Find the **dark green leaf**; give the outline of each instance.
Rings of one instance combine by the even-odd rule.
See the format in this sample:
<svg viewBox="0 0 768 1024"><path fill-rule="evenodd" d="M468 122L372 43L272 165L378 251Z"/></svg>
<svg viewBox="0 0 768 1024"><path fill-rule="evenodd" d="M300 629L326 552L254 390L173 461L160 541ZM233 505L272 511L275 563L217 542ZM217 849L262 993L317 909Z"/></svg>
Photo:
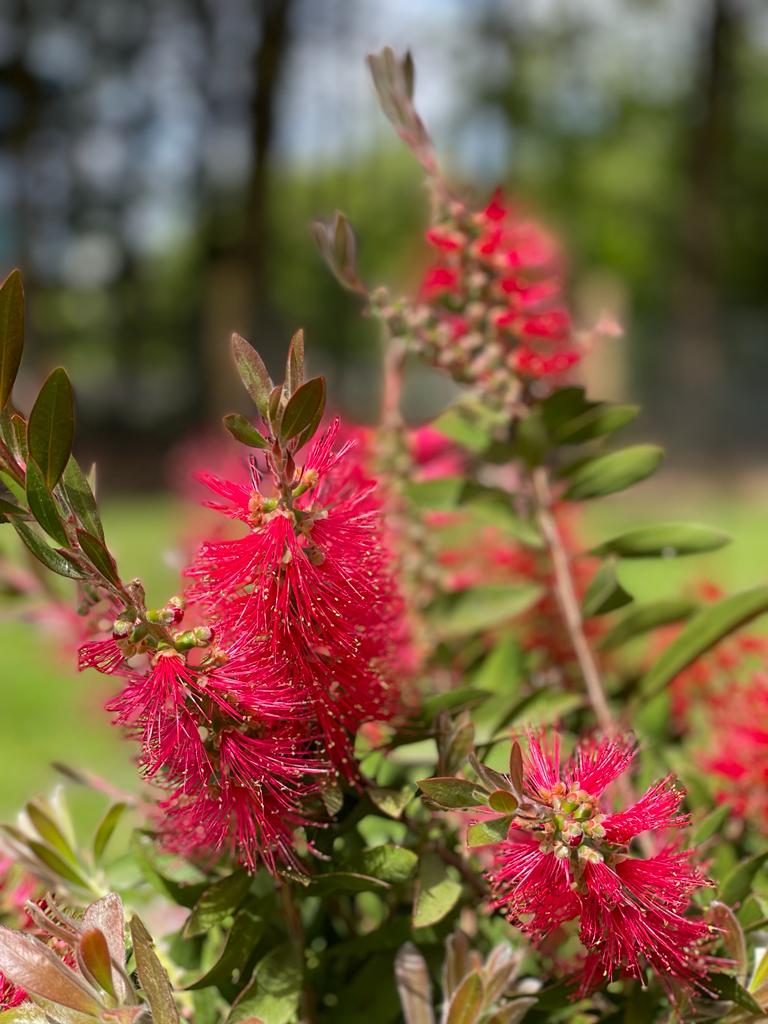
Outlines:
<svg viewBox="0 0 768 1024"><path fill-rule="evenodd" d="M448 639L458 638L498 626L515 616L529 609L541 596L541 588L533 584L524 584L516 586L490 584L471 588L451 598L444 606L433 610L431 616L433 625L439 635Z"/></svg>
<svg viewBox="0 0 768 1024"><path fill-rule="evenodd" d="M462 808L483 805L487 803L487 796L478 784L460 778L450 777L435 777L419 780L417 784L423 793L433 802L445 808Z"/></svg>
<svg viewBox="0 0 768 1024"><path fill-rule="evenodd" d="M46 485L52 491L61 476L71 455L74 432L74 403L71 385L65 371L60 367L51 372L44 383L30 413L28 424L28 442L30 455L42 470Z"/></svg>
<svg viewBox="0 0 768 1024"><path fill-rule="evenodd" d="M0 499L0 513L4 516L12 516L19 515L23 517L28 515L27 510L21 506L5 499Z"/></svg>
<svg viewBox="0 0 768 1024"><path fill-rule="evenodd" d="M513 820L513 815L508 814L502 817L488 820L479 821L471 825L467 832L467 844L470 848L478 846L494 845L506 840L510 825Z"/></svg>
<svg viewBox="0 0 768 1024"><path fill-rule="evenodd" d="M488 799L488 803L491 808L498 813L503 814L512 814L517 810L518 802L512 794L506 790L501 789L493 792Z"/></svg>
<svg viewBox="0 0 768 1024"><path fill-rule="evenodd" d="M400 846L389 844L379 846L364 850L341 863L342 868L368 875L388 884L397 884L409 880L416 869L418 861L417 855L413 851Z"/></svg>
<svg viewBox="0 0 768 1024"><path fill-rule="evenodd" d="M763 586L731 595L699 612L688 624L683 631L664 652L641 681L641 692L647 695L658 691L690 664L722 639L768 610L768 586Z"/></svg>
<svg viewBox="0 0 768 1024"><path fill-rule="evenodd" d="M60 853L70 863L77 866L77 857L70 844L60 827L46 811L36 803L31 802L26 805L25 810L30 821L41 839L51 847Z"/></svg>
<svg viewBox="0 0 768 1024"><path fill-rule="evenodd" d="M333 894L347 892L353 893L371 891L384 891L391 888L390 884L368 874L351 871L332 871L314 875L309 880L308 890L313 895Z"/></svg>
<svg viewBox="0 0 768 1024"><path fill-rule="evenodd" d="M427 853L420 859L419 872L413 911L413 928L428 927L439 922L449 914L456 904L461 894L462 885L450 875L447 866L437 854Z"/></svg>
<svg viewBox="0 0 768 1024"><path fill-rule="evenodd" d="M0 410L4 409L10 397L20 364L24 342L24 294L21 274L17 268L8 274L0 287Z"/></svg>
<svg viewBox="0 0 768 1024"><path fill-rule="evenodd" d="M659 465L663 457L663 449L652 445L637 445L581 462L572 472L567 473L570 481L564 495L565 500L585 500L621 491L651 475Z"/></svg>
<svg viewBox="0 0 768 1024"><path fill-rule="evenodd" d="M184 934L188 937L206 933L210 928L221 923L238 909L244 900L249 890L251 879L246 871L237 871L232 874L215 882L202 893L184 927Z"/></svg>
<svg viewBox="0 0 768 1024"><path fill-rule="evenodd" d="M735 977L721 973L709 975L706 979L707 988L717 993L721 998L731 1002L764 1020L764 1014L760 1005L738 982Z"/></svg>
<svg viewBox="0 0 768 1024"><path fill-rule="evenodd" d="M67 882L87 891L92 889L90 884L80 871L75 868L69 861L64 859L57 851L45 844L32 840L27 840L26 844L37 860L48 868L57 876Z"/></svg>
<svg viewBox="0 0 768 1024"><path fill-rule="evenodd" d="M373 785L369 785L366 790L373 804L387 816L396 820L400 818L406 807L414 795L413 789L409 786L399 790Z"/></svg>
<svg viewBox="0 0 768 1024"><path fill-rule="evenodd" d="M768 851L747 858L735 866L728 874L719 887L719 894L721 899L725 904L732 905L742 901L749 895L754 880L758 872L768 858Z"/></svg>
<svg viewBox="0 0 768 1024"><path fill-rule="evenodd" d="M271 446L265 437L241 414L234 413L226 415L223 419L224 426L233 437L242 444L259 449L267 449Z"/></svg>
<svg viewBox="0 0 768 1024"><path fill-rule="evenodd" d="M244 908L237 914L227 938L224 950L218 960L203 976L185 987L191 991L213 986L226 988L246 970L266 929L266 923L260 915Z"/></svg>
<svg viewBox="0 0 768 1024"><path fill-rule="evenodd" d="M280 425L280 435L284 441L288 441L297 436L306 432L314 423L316 427L322 417L325 406L325 380L321 377L315 377L303 384L289 399L284 410Z"/></svg>
<svg viewBox="0 0 768 1024"><path fill-rule="evenodd" d="M130 930L137 973L142 990L151 1009L153 1024L180 1024L180 1019L173 997L171 985L166 972L157 956L152 939L140 918L135 914L130 921Z"/></svg>
<svg viewBox="0 0 768 1024"><path fill-rule="evenodd" d="M31 554L54 573L72 579L82 579L87 575L59 552L49 547L41 535L34 528L14 517L10 520L17 533Z"/></svg>
<svg viewBox="0 0 768 1024"><path fill-rule="evenodd" d="M231 336L231 347L233 356L238 373L248 393L262 416L266 417L270 393L273 387L272 381L260 356L246 340L236 333Z"/></svg>
<svg viewBox="0 0 768 1024"><path fill-rule="evenodd" d="M227 1024L245 1024L250 1021L265 1024L291 1024L296 1018L300 1000L302 981L302 971L297 952L288 942L272 950L257 964L252 981L239 997L227 1019Z"/></svg>
<svg viewBox="0 0 768 1024"><path fill-rule="evenodd" d="M26 493L30 510L35 519L48 535L65 547L69 546L69 541L58 506L46 484L42 472L35 462L30 460L26 468Z"/></svg>
<svg viewBox="0 0 768 1024"><path fill-rule="evenodd" d="M62 484L65 496L69 503L82 528L103 540L104 533L95 497L87 478L73 455L68 461L62 477Z"/></svg>
<svg viewBox="0 0 768 1024"><path fill-rule="evenodd" d="M80 547L95 569L109 582L118 588L122 586L114 559L104 543L97 537L84 530L77 529L77 537Z"/></svg>
<svg viewBox="0 0 768 1024"><path fill-rule="evenodd" d="M579 416L564 424L553 438L558 444L581 444L614 433L634 420L640 411L640 407L635 405L616 405L604 403L597 403Z"/></svg>
<svg viewBox="0 0 768 1024"><path fill-rule="evenodd" d="M683 598L669 598L634 606L601 640L599 646L604 650L614 649L634 638L661 626L688 618L696 610L696 604Z"/></svg>
<svg viewBox="0 0 768 1024"><path fill-rule="evenodd" d="M110 806L98 826L93 841L93 851L94 859L98 864L102 858L110 839L127 808L125 803L119 802Z"/></svg>
<svg viewBox="0 0 768 1024"><path fill-rule="evenodd" d="M664 523L634 529L607 540L594 549L597 554L614 554L624 558L651 557L672 557L716 550L729 542L731 538L726 534L702 525L682 523Z"/></svg>
<svg viewBox="0 0 768 1024"><path fill-rule="evenodd" d="M632 602L633 598L623 587L617 577L615 560L609 559L600 567L590 583L584 596L582 607L583 615L588 618L609 613Z"/></svg>

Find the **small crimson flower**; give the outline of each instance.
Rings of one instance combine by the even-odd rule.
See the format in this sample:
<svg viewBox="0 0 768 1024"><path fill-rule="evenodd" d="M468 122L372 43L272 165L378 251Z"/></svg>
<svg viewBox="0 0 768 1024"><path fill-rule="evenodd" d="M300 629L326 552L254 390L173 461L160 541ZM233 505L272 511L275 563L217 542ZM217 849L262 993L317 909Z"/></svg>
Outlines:
<svg viewBox="0 0 768 1024"><path fill-rule="evenodd" d="M665 846L655 856L641 857L630 850L631 841L642 832L684 828L689 818L679 810L684 795L670 776L654 784L632 805L616 812L608 810L603 793L612 782L629 769L636 752L629 737L581 741L570 759L561 763L558 736L554 736L549 747L541 734L530 734L523 766L522 800L507 839L493 848L494 864L489 874L495 907L502 909L510 921L538 942L568 921L578 921L580 940L586 952L580 970L580 994L588 993L615 975L643 979L646 964L666 983L673 981L694 986L707 972L701 945L709 938L709 927L703 920L686 916L692 893L708 883L691 862L692 852Z"/></svg>

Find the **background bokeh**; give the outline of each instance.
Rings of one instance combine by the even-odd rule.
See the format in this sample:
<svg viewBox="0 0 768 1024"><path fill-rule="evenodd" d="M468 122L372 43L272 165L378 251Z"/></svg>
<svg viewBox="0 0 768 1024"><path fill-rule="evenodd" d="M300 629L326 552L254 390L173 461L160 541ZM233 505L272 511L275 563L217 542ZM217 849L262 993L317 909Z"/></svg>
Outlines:
<svg viewBox="0 0 768 1024"><path fill-rule="evenodd" d="M147 572L162 596L175 589L172 550L183 526L176 506L163 495L183 440L203 435L221 413L242 403L227 353L228 335L237 328L277 366L291 332L305 326L314 370L327 373L334 403L353 417L371 418L377 389L376 341L354 298L342 293L316 256L307 228L311 219L343 208L357 228L365 279L407 288L424 260L425 203L418 167L378 112L362 58L386 43L413 50L417 68L417 100L448 170L481 197L501 183L558 230L570 251L572 304L586 323L607 311L625 323L626 335L595 355L590 375L605 393L637 397L647 406L638 432L668 445L671 470L628 500L612 500L589 527L617 526L645 508L709 518L741 539L708 567L730 586L764 576L768 553L762 522L768 369L768 6L761 0L180 0L5 0L0 6L0 270L23 267L29 301L29 343L19 394L30 398L51 365L68 366L78 393L78 452L98 461L112 541L132 571ZM98 716L104 683L73 679L31 627L19 626L10 607L1 622L0 811L48 778L46 762L56 756L130 773L124 749Z"/></svg>

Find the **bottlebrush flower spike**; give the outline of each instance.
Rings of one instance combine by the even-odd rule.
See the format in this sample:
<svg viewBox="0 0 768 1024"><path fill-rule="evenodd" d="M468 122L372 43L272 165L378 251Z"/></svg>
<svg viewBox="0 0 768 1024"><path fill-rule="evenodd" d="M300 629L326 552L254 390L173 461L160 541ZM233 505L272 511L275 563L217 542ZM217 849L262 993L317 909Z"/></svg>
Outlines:
<svg viewBox="0 0 768 1024"><path fill-rule="evenodd" d="M667 984L673 980L688 986L702 982L708 966L701 947L710 935L705 921L685 916L693 892L707 882L691 862L691 852L664 847L654 856L643 858L632 853L628 845L639 833L684 827L689 819L678 811L684 795L669 777L655 784L630 807L614 812L607 811L602 798L607 787L630 767L635 753L629 737L581 741L572 757L561 764L558 738L555 734L548 746L543 734L530 734L523 766L523 802L512 824L507 839L493 848L494 864L489 875L495 907L503 909L510 921L535 940L542 940L565 922L576 920L586 954L581 971L579 992L584 995L617 974L642 980L646 964Z"/></svg>

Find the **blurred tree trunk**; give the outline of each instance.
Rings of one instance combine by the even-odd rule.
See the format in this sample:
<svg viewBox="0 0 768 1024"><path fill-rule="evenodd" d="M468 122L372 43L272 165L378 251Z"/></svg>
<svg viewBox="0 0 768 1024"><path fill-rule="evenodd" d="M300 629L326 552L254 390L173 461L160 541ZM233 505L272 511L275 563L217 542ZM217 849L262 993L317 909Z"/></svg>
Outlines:
<svg viewBox="0 0 768 1024"><path fill-rule="evenodd" d="M249 108L249 138L251 153L251 170L244 197L242 229L236 242L219 244L215 237L210 238L207 257L205 307L202 327L206 403L209 416L217 416L229 406L242 403L242 392L230 363L228 341L231 331L236 330L257 346L271 363L270 353L286 344L288 339L277 338L276 317L270 301L270 230L268 204L271 180L271 158L280 81L291 44L290 21L294 0L258 0L259 40L253 55L252 93Z"/></svg>
<svg viewBox="0 0 768 1024"><path fill-rule="evenodd" d="M712 0L707 24L702 36L698 67L694 82L692 122L684 156L684 194L679 221L680 262L673 298L673 323L676 357L673 419L682 441L702 453L707 452L722 428L716 410L724 380L725 355L721 333L718 255L719 211L718 194L731 119L735 46L738 35L738 17L733 0Z"/></svg>

